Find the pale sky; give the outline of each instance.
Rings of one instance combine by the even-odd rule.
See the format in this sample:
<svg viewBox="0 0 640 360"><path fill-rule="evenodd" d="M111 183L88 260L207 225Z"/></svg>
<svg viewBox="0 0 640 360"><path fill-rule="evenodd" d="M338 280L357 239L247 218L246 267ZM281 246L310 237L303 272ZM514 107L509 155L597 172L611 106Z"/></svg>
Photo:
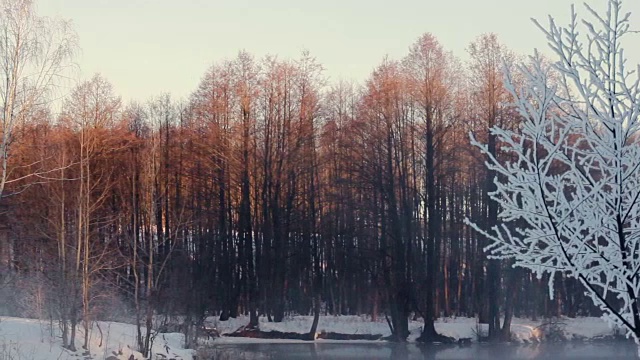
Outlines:
<svg viewBox="0 0 640 360"><path fill-rule="evenodd" d="M268 54L277 55L281 58L297 58L305 48L325 67L325 74L331 82L340 79L364 80L386 55L398 59L406 54L410 45L423 33L429 32L435 35L446 49L465 60L467 45L482 33L494 32L505 45L520 54L530 54L534 48L546 49L546 39L529 19L533 17L545 22L549 13L561 24L569 23L570 4L575 3L580 14L586 15L582 3L569 0L246 0L36 0L39 14L71 19L79 36L81 52L76 58L84 80L96 73L100 73L114 85L115 90L123 99L144 101L163 92L170 92L174 98L186 98L195 88L210 65L223 59L235 57L240 50L246 50L258 58ZM632 24L640 24L640 0L625 0L625 9L632 12ZM640 62L640 46L627 47L628 56L633 64ZM588 0L598 10L606 8L606 0ZM640 44L640 35L634 35L634 44Z"/></svg>

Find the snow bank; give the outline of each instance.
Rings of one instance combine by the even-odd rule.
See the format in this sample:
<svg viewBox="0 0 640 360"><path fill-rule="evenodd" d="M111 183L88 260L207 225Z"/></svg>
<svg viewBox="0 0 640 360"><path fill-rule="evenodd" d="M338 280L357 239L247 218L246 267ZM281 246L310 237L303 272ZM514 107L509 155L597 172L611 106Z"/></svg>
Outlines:
<svg viewBox="0 0 640 360"><path fill-rule="evenodd" d="M612 330L608 323L601 318L593 317L583 317L574 319L562 318L564 324L566 336L570 339L589 339L611 335L617 330Z"/></svg>
<svg viewBox="0 0 640 360"><path fill-rule="evenodd" d="M321 316L317 331L333 332L349 334L380 334L384 336L390 336L390 330L384 318L373 321L368 316ZM601 318L593 317L575 318L575 319L563 317L555 320L566 339L590 339L611 335L615 332ZM469 339L476 342L479 325L476 318L458 317L456 318L441 318L435 324L436 330L441 334L458 340L463 339ZM545 319L534 321L526 319L514 318L511 326L512 338L515 342L528 343L543 341L544 329L549 320ZM260 317L260 329L264 331L273 331L305 333L309 331L313 320L313 316L293 316L280 323L268 322L266 318ZM250 318L242 316L228 321L220 321L216 318L208 318L205 324L209 327L216 327L221 334L234 332L239 328L248 324ZM410 334L408 340L411 342L416 340L420 334L423 326L422 321L409 321ZM219 343L258 342L274 342L273 340L236 338L223 337L215 341ZM287 343L292 340L282 340Z"/></svg>
<svg viewBox="0 0 640 360"><path fill-rule="evenodd" d="M79 355L85 354L86 350L81 348L84 335L80 326L76 338L76 347L80 349L75 353L63 348L58 324L38 320L7 317L0 317L0 358L11 358L26 360L77 359ZM99 322L91 329L89 352L93 359L128 360L131 355L136 359L143 359L142 355L134 349L136 330L135 325L111 322ZM175 333L157 335L151 352L155 358L191 359L195 351L182 349L183 335Z"/></svg>
<svg viewBox="0 0 640 360"><path fill-rule="evenodd" d="M334 332L348 334L380 334L384 336L392 335L384 317L373 322L369 316L320 316L317 332ZM439 333L456 339L469 338L475 339L477 323L475 318L446 318L438 320L435 325L436 329ZM313 320L313 316L293 316L280 323L268 322L266 318L260 318L260 330L265 331L273 331L307 333L311 327ZM241 316L227 321L220 321L215 318L208 318L205 325L217 328L221 334L230 333L247 324L249 320L248 317ZM409 321L409 341L415 341L422 333L423 321ZM223 342L235 342L239 340L224 337L216 341ZM251 342L264 340L251 338Z"/></svg>
<svg viewBox="0 0 640 360"><path fill-rule="evenodd" d="M59 328L56 323L22 318L0 317L0 359L43 360L58 359L62 360L77 359L85 352L83 348L74 353L62 348ZM131 355L136 359L142 359L142 355L134 350L136 329L134 325L112 322L99 322L92 328L89 353L93 359L128 360ZM321 316L317 331L334 332L349 334L380 334L384 336L390 335L390 331L384 318L373 321L368 316ZM590 339L611 335L615 332L602 319L593 317L577 318L561 318L553 321L568 339ZM152 349L152 358L185 360L192 358L196 351L181 348L184 341L183 335L178 333L158 334ZM476 318L442 318L435 323L437 332L457 340L466 338L476 342L478 325ZM513 340L520 342L539 342L549 320L534 321L515 318L512 325ZM260 318L260 328L264 331L273 331L307 333L313 321L313 316L293 316L280 323L268 322L266 318ZM205 325L216 328L223 334L232 332L249 323L249 317L241 317L222 322L214 318L208 318ZM304 342L300 340L275 340L223 337L215 340L215 343ZM410 321L409 326L410 331L409 342L415 341L420 334L423 325L421 321ZM76 340L76 347L82 346L83 334L80 327ZM320 342L341 342L330 340L316 340Z"/></svg>

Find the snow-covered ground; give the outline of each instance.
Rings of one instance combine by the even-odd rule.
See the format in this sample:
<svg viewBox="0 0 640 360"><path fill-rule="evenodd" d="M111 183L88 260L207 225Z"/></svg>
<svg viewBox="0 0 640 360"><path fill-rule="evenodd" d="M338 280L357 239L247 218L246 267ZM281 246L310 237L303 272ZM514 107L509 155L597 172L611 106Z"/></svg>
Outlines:
<svg viewBox="0 0 640 360"><path fill-rule="evenodd" d="M390 336L390 330L384 318L379 318L375 322L366 316L324 316L320 318L317 332L332 332L350 334L379 334L385 336ZM554 320L555 330L560 331L566 339L589 339L613 335L614 331L601 318L593 317L583 317L581 318L563 318ZM434 326L439 333L456 339L470 339L476 341L478 332L483 330L475 318L459 317L439 319ZM535 321L525 319L515 318L512 323L511 330L514 341L525 343L537 342L541 341L545 331L550 328L550 321L546 319ZM265 331L273 331L305 333L309 331L313 320L313 316L297 316L291 317L280 323L268 322L266 318L260 318L260 330ZM248 317L239 317L222 322L214 318L207 319L206 326L215 328L222 334L230 333L249 323ZM410 342L416 340L420 334L423 325L422 321L410 321L409 325L410 335L408 339ZM254 342L273 342L273 340L260 339L233 338L224 336L216 341L221 343Z"/></svg>
<svg viewBox="0 0 640 360"><path fill-rule="evenodd" d="M30 319L6 317L0 317L0 359L32 360L71 359L77 359L87 351L81 348L84 336L80 326L76 339L77 352L71 352L63 348L57 324L53 322L53 330L50 322ZM92 329L89 351L93 359L128 360L132 354L135 359L143 359L142 355L134 350L136 329L135 325L111 322L99 322ZM192 359L194 351L182 349L183 335L176 333L160 334L156 337L152 350L155 358Z"/></svg>
<svg viewBox="0 0 640 360"><path fill-rule="evenodd" d="M57 324L45 321L6 317L0 317L0 359L40 360L61 359L79 359L85 350L81 349L74 353L62 348ZM129 359L132 354L135 359L142 359L141 354L134 351L136 329L134 325L112 322L100 322L93 328L89 351L93 359ZM375 321L365 316L322 316L319 323L318 331L352 334L380 334L384 336L391 335L384 317ZM601 318L590 317L573 319L563 318L555 322L554 330L561 330L567 339L588 339L615 334ZM154 359L191 359L195 351L183 349L183 335L176 333L157 335L152 351ZM438 332L456 339L469 338L475 342L479 327L475 318L446 318L438 321L435 326ZM512 331L517 342L538 342L548 326L548 320L534 321L523 319L513 319ZM260 319L260 330L307 333L310 328L313 318L309 316L296 316L287 318L283 323L270 323L264 318ZM213 318L208 319L207 326L216 327L221 334L230 333L249 323L248 317L240 317L223 322ZM295 340L276 340L223 337L214 340L220 344L258 342L302 342ZM410 341L414 341L419 335L423 324L419 321L410 321ZM76 347L81 348L83 335L81 331L77 334ZM331 340L316 340L326 342Z"/></svg>

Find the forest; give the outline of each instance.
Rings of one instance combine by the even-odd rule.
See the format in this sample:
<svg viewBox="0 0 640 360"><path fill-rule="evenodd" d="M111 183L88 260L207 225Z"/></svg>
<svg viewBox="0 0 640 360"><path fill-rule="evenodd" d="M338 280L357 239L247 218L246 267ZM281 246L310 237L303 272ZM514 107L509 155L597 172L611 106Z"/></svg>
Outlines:
<svg viewBox="0 0 640 360"><path fill-rule="evenodd" d="M427 33L417 38L402 59L384 58L363 83L329 79L311 53L303 50L297 59L282 59L274 55L258 58L243 50L234 58L212 64L187 100L177 102L166 92L143 102L124 103L108 80L98 74L78 84L56 102L39 102L20 97L22 83L3 82L17 97L4 96L2 158L3 164L0 243L0 314L59 320L65 346L73 348L76 328L103 319L133 319L151 332L157 315L185 317L197 325L208 315L226 319L249 314L251 326L258 326L258 316L278 323L291 314L312 314L317 316L365 314L387 320L396 341L407 339L409 318L424 319L423 341L438 339L433 320L448 316L478 316L479 322L489 324L489 336L496 339L508 338L511 318L599 314L576 279L554 273L554 297L547 295L549 280L513 266L513 260L492 258L484 251L490 240L470 226L469 222L488 228L499 223L497 203L490 200L496 173L485 166L486 156L470 142L470 134L486 145L486 151L499 159L506 156L490 127L517 128L521 119L503 82L503 67L511 69L516 85L520 75L515 65L526 58L507 49L494 34L482 34L468 46L468 60L457 59L434 35ZM62 42L68 51L74 44Z"/></svg>

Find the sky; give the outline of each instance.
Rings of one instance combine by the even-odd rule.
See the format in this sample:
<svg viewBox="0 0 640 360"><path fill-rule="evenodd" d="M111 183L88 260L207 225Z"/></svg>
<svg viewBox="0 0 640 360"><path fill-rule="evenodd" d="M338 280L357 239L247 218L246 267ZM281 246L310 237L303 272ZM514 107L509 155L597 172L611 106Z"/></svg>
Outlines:
<svg viewBox="0 0 640 360"><path fill-rule="evenodd" d="M546 51L546 39L529 19L534 18L546 23L548 15L552 15L560 25L568 23L572 0L221 0L36 0L38 14L71 20L78 35L81 49L75 60L80 69L79 79L87 79L98 72L113 84L115 92L125 100L145 101L164 92L170 92L175 99L187 98L196 87L207 69L214 63L235 57L242 49L260 58L268 54L283 58L296 58L306 49L323 65L329 81L345 80L364 81L385 56L398 59L407 54L409 46L421 35L428 32L436 36L445 48L464 60L468 57L466 50L471 42L483 33L496 33L502 43L517 53L527 55L535 48ZM640 0L625 0L624 9L632 12L631 23L640 25ZM630 62L635 65L640 61L640 46L627 47ZM589 4L597 10L606 10L607 0L589 0ZM580 0L575 7L580 14L587 15ZM640 35L635 35L634 42L640 44Z"/></svg>

